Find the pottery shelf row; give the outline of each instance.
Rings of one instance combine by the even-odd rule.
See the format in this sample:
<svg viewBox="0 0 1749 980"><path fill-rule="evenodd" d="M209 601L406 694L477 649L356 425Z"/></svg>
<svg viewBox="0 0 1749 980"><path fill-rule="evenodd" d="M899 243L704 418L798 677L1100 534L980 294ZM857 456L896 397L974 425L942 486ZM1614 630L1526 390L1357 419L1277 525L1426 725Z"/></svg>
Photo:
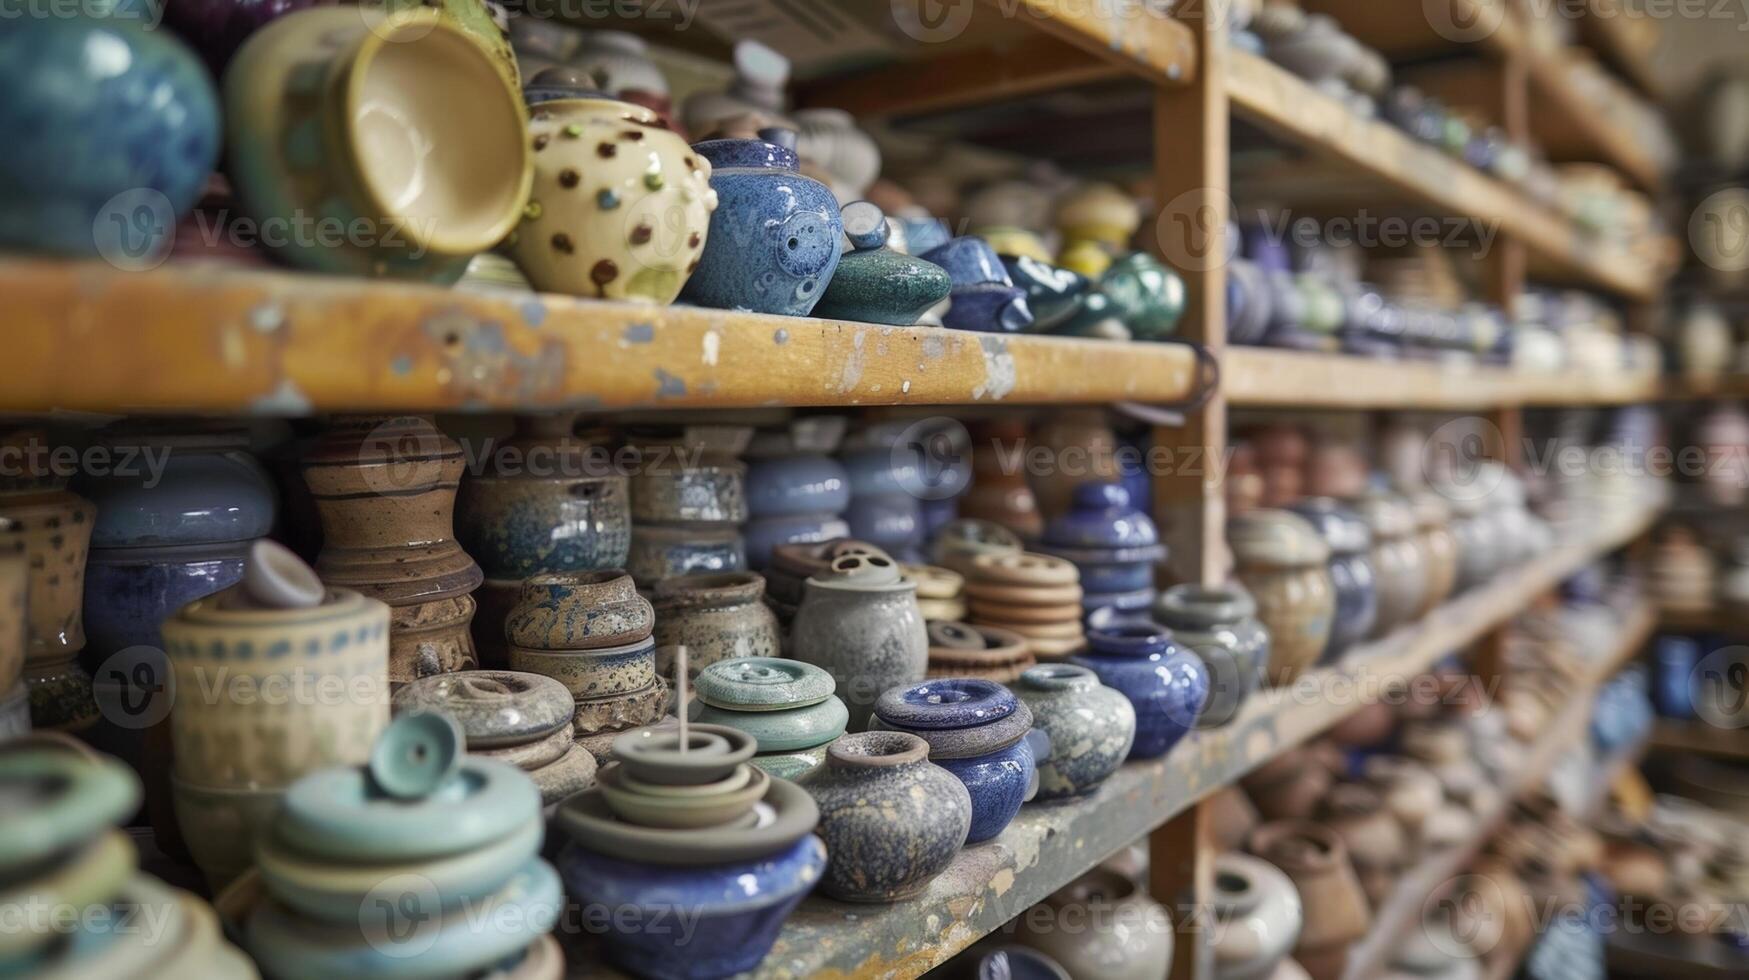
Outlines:
<svg viewBox="0 0 1749 980"><path fill-rule="evenodd" d="M1699 754L1721 758L1749 761L1749 729L1724 728L1698 720L1659 719L1654 729L1650 745L1656 750L1680 753Z"/></svg>
<svg viewBox="0 0 1749 980"><path fill-rule="evenodd" d="M1661 628L1667 632L1690 633L1719 633L1731 636L1742 636L1747 625L1741 615L1719 606L1695 609L1678 609L1666 608L1661 611Z"/></svg>
<svg viewBox="0 0 1749 980"><path fill-rule="evenodd" d="M1343 980L1368 980L1385 975L1396 947L1408 931L1418 926L1430 901L1438 898L1443 888L1452 884L1477 857L1505 823L1514 799L1543 785L1559 758L1588 735L1592 709L1598 687L1638 654L1657 624L1656 610L1644 602L1624 616L1618 632L1619 645L1598 662L1570 694L1567 704L1532 746L1520 770L1511 777L1494 810L1479 819L1471 839L1460 845L1435 853L1399 877L1391 896L1375 911L1372 926L1367 936L1351 949ZM1605 784L1614 777L1615 763L1638 758L1637 754L1622 753L1601 767L1595 778Z"/></svg>
<svg viewBox="0 0 1749 980"><path fill-rule="evenodd" d="M1257 407L1310 407L1340 409L1455 409L1543 405L1612 405L1636 403L1657 397L1661 390L1659 377L1654 372L1599 374L1576 371L1533 373L1467 363L1386 361L1379 359L1261 348L1229 347L1222 358L1222 391L1229 405Z"/></svg>
<svg viewBox="0 0 1749 980"><path fill-rule="evenodd" d="M1588 533L1461 596L1390 636L1351 650L1340 663L1309 672L1291 686L1258 692L1226 727L1192 732L1163 759L1125 765L1090 796L1079 800L1027 805L999 838L969 848L918 898L886 906L856 906L818 898L807 899L789 919L758 975L777 980L808 977L916 976L940 963L1140 837L1277 756L1313 738L1380 696L1381 688L1419 676L1439 660L1508 620L1583 566L1639 537L1652 524L1661 508L1649 506Z"/></svg>

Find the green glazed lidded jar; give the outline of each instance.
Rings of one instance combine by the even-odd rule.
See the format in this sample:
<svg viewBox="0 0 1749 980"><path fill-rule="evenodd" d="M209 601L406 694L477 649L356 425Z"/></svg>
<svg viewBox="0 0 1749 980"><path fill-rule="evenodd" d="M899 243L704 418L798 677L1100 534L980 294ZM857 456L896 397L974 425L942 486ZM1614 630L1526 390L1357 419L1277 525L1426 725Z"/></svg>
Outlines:
<svg viewBox="0 0 1749 980"><path fill-rule="evenodd" d="M824 764L827 747L845 732L849 709L834 694L836 685L831 675L815 665L772 657L747 657L713 663L700 672L696 685L698 697L689 715L694 722L730 726L753 736L758 744L753 764L780 778L797 780Z"/></svg>

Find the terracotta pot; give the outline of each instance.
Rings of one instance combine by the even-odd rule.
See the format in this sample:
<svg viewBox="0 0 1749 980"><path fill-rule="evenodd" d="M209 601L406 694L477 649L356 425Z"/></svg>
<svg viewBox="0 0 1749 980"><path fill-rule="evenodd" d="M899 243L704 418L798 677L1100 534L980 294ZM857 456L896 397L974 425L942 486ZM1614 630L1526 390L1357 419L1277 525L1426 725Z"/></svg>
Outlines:
<svg viewBox="0 0 1749 980"><path fill-rule="evenodd" d="M782 641L776 617L762 601L766 583L760 575L750 572L729 572L671 578L658 582L652 593L655 610L655 638L659 647L686 646L690 676L696 677L698 672L716 661L744 657L778 657ZM672 672L671 665L659 659L658 670L666 676Z"/></svg>
<svg viewBox="0 0 1749 980"><path fill-rule="evenodd" d="M324 545L315 567L329 585L354 589L391 607L389 676L392 684L476 665L469 627L476 605L470 593L482 583L483 573L455 540L452 519L457 484L465 464L461 447L436 429L427 417L358 417L339 423L304 460L304 475L322 518Z"/></svg>
<svg viewBox="0 0 1749 980"><path fill-rule="evenodd" d="M1228 524L1228 542L1233 550L1237 577L1257 601L1258 617L1270 634L1271 644L1268 678L1275 685L1287 685L1320 656L1331 632L1335 608L1335 595L1327 568L1328 549L1307 521L1296 515L1279 510L1261 509L1235 517Z"/></svg>
<svg viewBox="0 0 1749 980"><path fill-rule="evenodd" d="M1331 771L1314 760L1309 750L1301 748L1284 752L1243 778L1241 784L1265 820L1279 820L1310 817L1334 781Z"/></svg>
<svg viewBox="0 0 1749 980"><path fill-rule="evenodd" d="M1234 851L1242 848L1251 831L1261 822L1261 817L1255 805L1241 788L1230 785L1216 792L1209 797L1208 803L1214 816L1211 821L1215 831L1216 839L1222 851Z"/></svg>
<svg viewBox="0 0 1749 980"><path fill-rule="evenodd" d="M42 480L0 488L0 518L7 519L12 548L21 545L28 567L26 628L22 673L30 691L32 726L39 729L81 731L98 721L98 710L92 694L92 679L75 659L85 644L82 610L86 560L97 509L84 499Z"/></svg>
<svg viewBox="0 0 1749 980"><path fill-rule="evenodd" d="M1410 835L1418 835L1425 824L1444 803L1444 790L1437 778L1424 766L1404 757L1381 755L1366 760L1365 777L1382 795L1385 805Z"/></svg>
<svg viewBox="0 0 1749 980"><path fill-rule="evenodd" d="M1311 496L1323 496L1344 499L1359 496L1366 489L1367 465L1364 456L1357 447L1349 443L1323 439L1314 445L1307 461L1305 492Z"/></svg>
<svg viewBox="0 0 1749 980"><path fill-rule="evenodd" d="M1294 882L1307 916L1295 950L1296 959L1315 977L1337 976L1345 961L1348 946L1365 935L1371 921L1371 911L1342 840L1333 830L1303 821L1291 820L1268 823L1254 830L1247 849L1278 867Z"/></svg>
<svg viewBox="0 0 1749 980"><path fill-rule="evenodd" d="M1409 841L1402 826L1378 792L1362 784L1349 783L1335 786L1322 803L1322 823L1342 838L1357 872L1361 875L1363 882L1381 882L1388 891L1397 871L1407 862L1410 852ZM1379 903L1386 897L1386 893L1369 886L1366 890L1370 902Z"/></svg>
<svg viewBox="0 0 1749 980"><path fill-rule="evenodd" d="M1174 937L1173 928L1165 909L1122 874L1101 867L1081 877L1040 903L1046 912L1030 911L1019 916L1016 939L1061 963L1072 977L1097 977L1115 980L1163 980L1169 971Z"/></svg>

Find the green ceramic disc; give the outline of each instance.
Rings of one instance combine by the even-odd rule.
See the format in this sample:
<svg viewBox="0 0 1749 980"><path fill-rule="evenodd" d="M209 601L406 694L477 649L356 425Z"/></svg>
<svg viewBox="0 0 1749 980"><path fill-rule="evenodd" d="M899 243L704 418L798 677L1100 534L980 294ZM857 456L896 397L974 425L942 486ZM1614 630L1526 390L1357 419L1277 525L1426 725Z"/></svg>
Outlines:
<svg viewBox="0 0 1749 980"><path fill-rule="evenodd" d="M848 710L840 699L834 696L819 703L782 711L751 711L722 709L701 701L694 702L689 717L694 722L732 727L754 736L759 753L805 750L827 743L844 733L848 720Z"/></svg>
<svg viewBox="0 0 1749 980"><path fill-rule="evenodd" d="M699 699L710 706L742 712L755 712L787 710L826 701L835 692L835 681L827 671L815 665L794 660L766 657L744 657L714 662L699 673L694 687Z"/></svg>
<svg viewBox="0 0 1749 980"><path fill-rule="evenodd" d="M539 812L541 803L538 789L524 772L491 760L469 755L463 759L459 771L434 793L417 800L396 799L377 790L363 767L325 769L300 779L287 790L281 811L272 827L282 842L311 857L339 861L389 862L428 859L483 847L509 834Z"/></svg>
<svg viewBox="0 0 1749 980"><path fill-rule="evenodd" d="M465 736L459 723L445 712L417 711L396 717L378 738L373 746L368 768L374 788L387 795L406 800L416 800L434 793L457 772L464 749Z"/></svg>
<svg viewBox="0 0 1749 980"><path fill-rule="evenodd" d="M0 753L0 811L4 811L4 832L0 832L0 875L41 861L88 840L130 816L140 803L140 783L124 765L107 760L95 760L66 750L50 748Z"/></svg>

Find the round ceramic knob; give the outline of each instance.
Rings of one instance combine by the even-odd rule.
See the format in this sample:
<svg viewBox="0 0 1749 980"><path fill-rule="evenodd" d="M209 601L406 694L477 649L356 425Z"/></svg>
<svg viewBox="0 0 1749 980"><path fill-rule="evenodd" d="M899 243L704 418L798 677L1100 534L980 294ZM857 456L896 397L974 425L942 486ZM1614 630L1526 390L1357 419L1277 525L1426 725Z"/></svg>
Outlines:
<svg viewBox="0 0 1749 980"><path fill-rule="evenodd" d="M823 577L836 583L857 587L877 587L895 584L900 581L901 575L896 562L884 555L846 555L834 559Z"/></svg>
<svg viewBox="0 0 1749 980"><path fill-rule="evenodd" d="M975 628L965 623L942 621L932 621L927 624L930 646L954 649L986 649L985 636Z"/></svg>
<svg viewBox="0 0 1749 980"><path fill-rule="evenodd" d="M392 699L396 712L443 711L460 723L469 749L506 747L536 741L570 725L574 708L573 698L563 682L545 675L515 671L479 670L439 674L409 682Z"/></svg>
<svg viewBox="0 0 1749 980"><path fill-rule="evenodd" d="M243 581L244 590L249 599L260 606L284 609L313 607L321 604L326 593L324 585L313 569L288 548L274 541L263 539L252 543L244 571Z"/></svg>
<svg viewBox="0 0 1749 980"><path fill-rule="evenodd" d="M887 219L879 206L869 201L857 201L844 206L841 211L846 236L857 250L873 250L883 247L887 240L889 232Z"/></svg>
<svg viewBox="0 0 1749 980"><path fill-rule="evenodd" d="M1073 564L1060 558L1028 552L989 554L976 556L973 563L975 576L993 582L1034 586L1079 584L1079 572Z"/></svg>
<svg viewBox="0 0 1749 980"><path fill-rule="evenodd" d="M126 818L139 805L140 785L130 769L110 759L90 759L58 748L16 746L0 755L0 793L5 799L5 833L0 835L0 872L9 874L40 865L44 855L68 852L77 845L88 843Z"/></svg>
<svg viewBox="0 0 1749 980"><path fill-rule="evenodd" d="M977 678L944 678L906 687L893 688L882 694L876 703L875 712L886 725L902 729L950 729L988 724L1014 714L1019 703L1013 693L999 683Z"/></svg>
<svg viewBox="0 0 1749 980"><path fill-rule="evenodd" d="M415 799L430 796L454 775L459 767L465 744L465 736L460 725L448 714L432 711L423 711L399 716L390 723L374 744L369 761L369 772L374 786L387 795L402 799Z"/></svg>
<svg viewBox="0 0 1749 980"><path fill-rule="evenodd" d="M766 711L790 709L820 703L831 697L835 690L835 680L828 672L815 665L792 660L764 657L749 657L720 661L707 666L698 676L695 688L700 700L714 707L743 711Z"/></svg>

